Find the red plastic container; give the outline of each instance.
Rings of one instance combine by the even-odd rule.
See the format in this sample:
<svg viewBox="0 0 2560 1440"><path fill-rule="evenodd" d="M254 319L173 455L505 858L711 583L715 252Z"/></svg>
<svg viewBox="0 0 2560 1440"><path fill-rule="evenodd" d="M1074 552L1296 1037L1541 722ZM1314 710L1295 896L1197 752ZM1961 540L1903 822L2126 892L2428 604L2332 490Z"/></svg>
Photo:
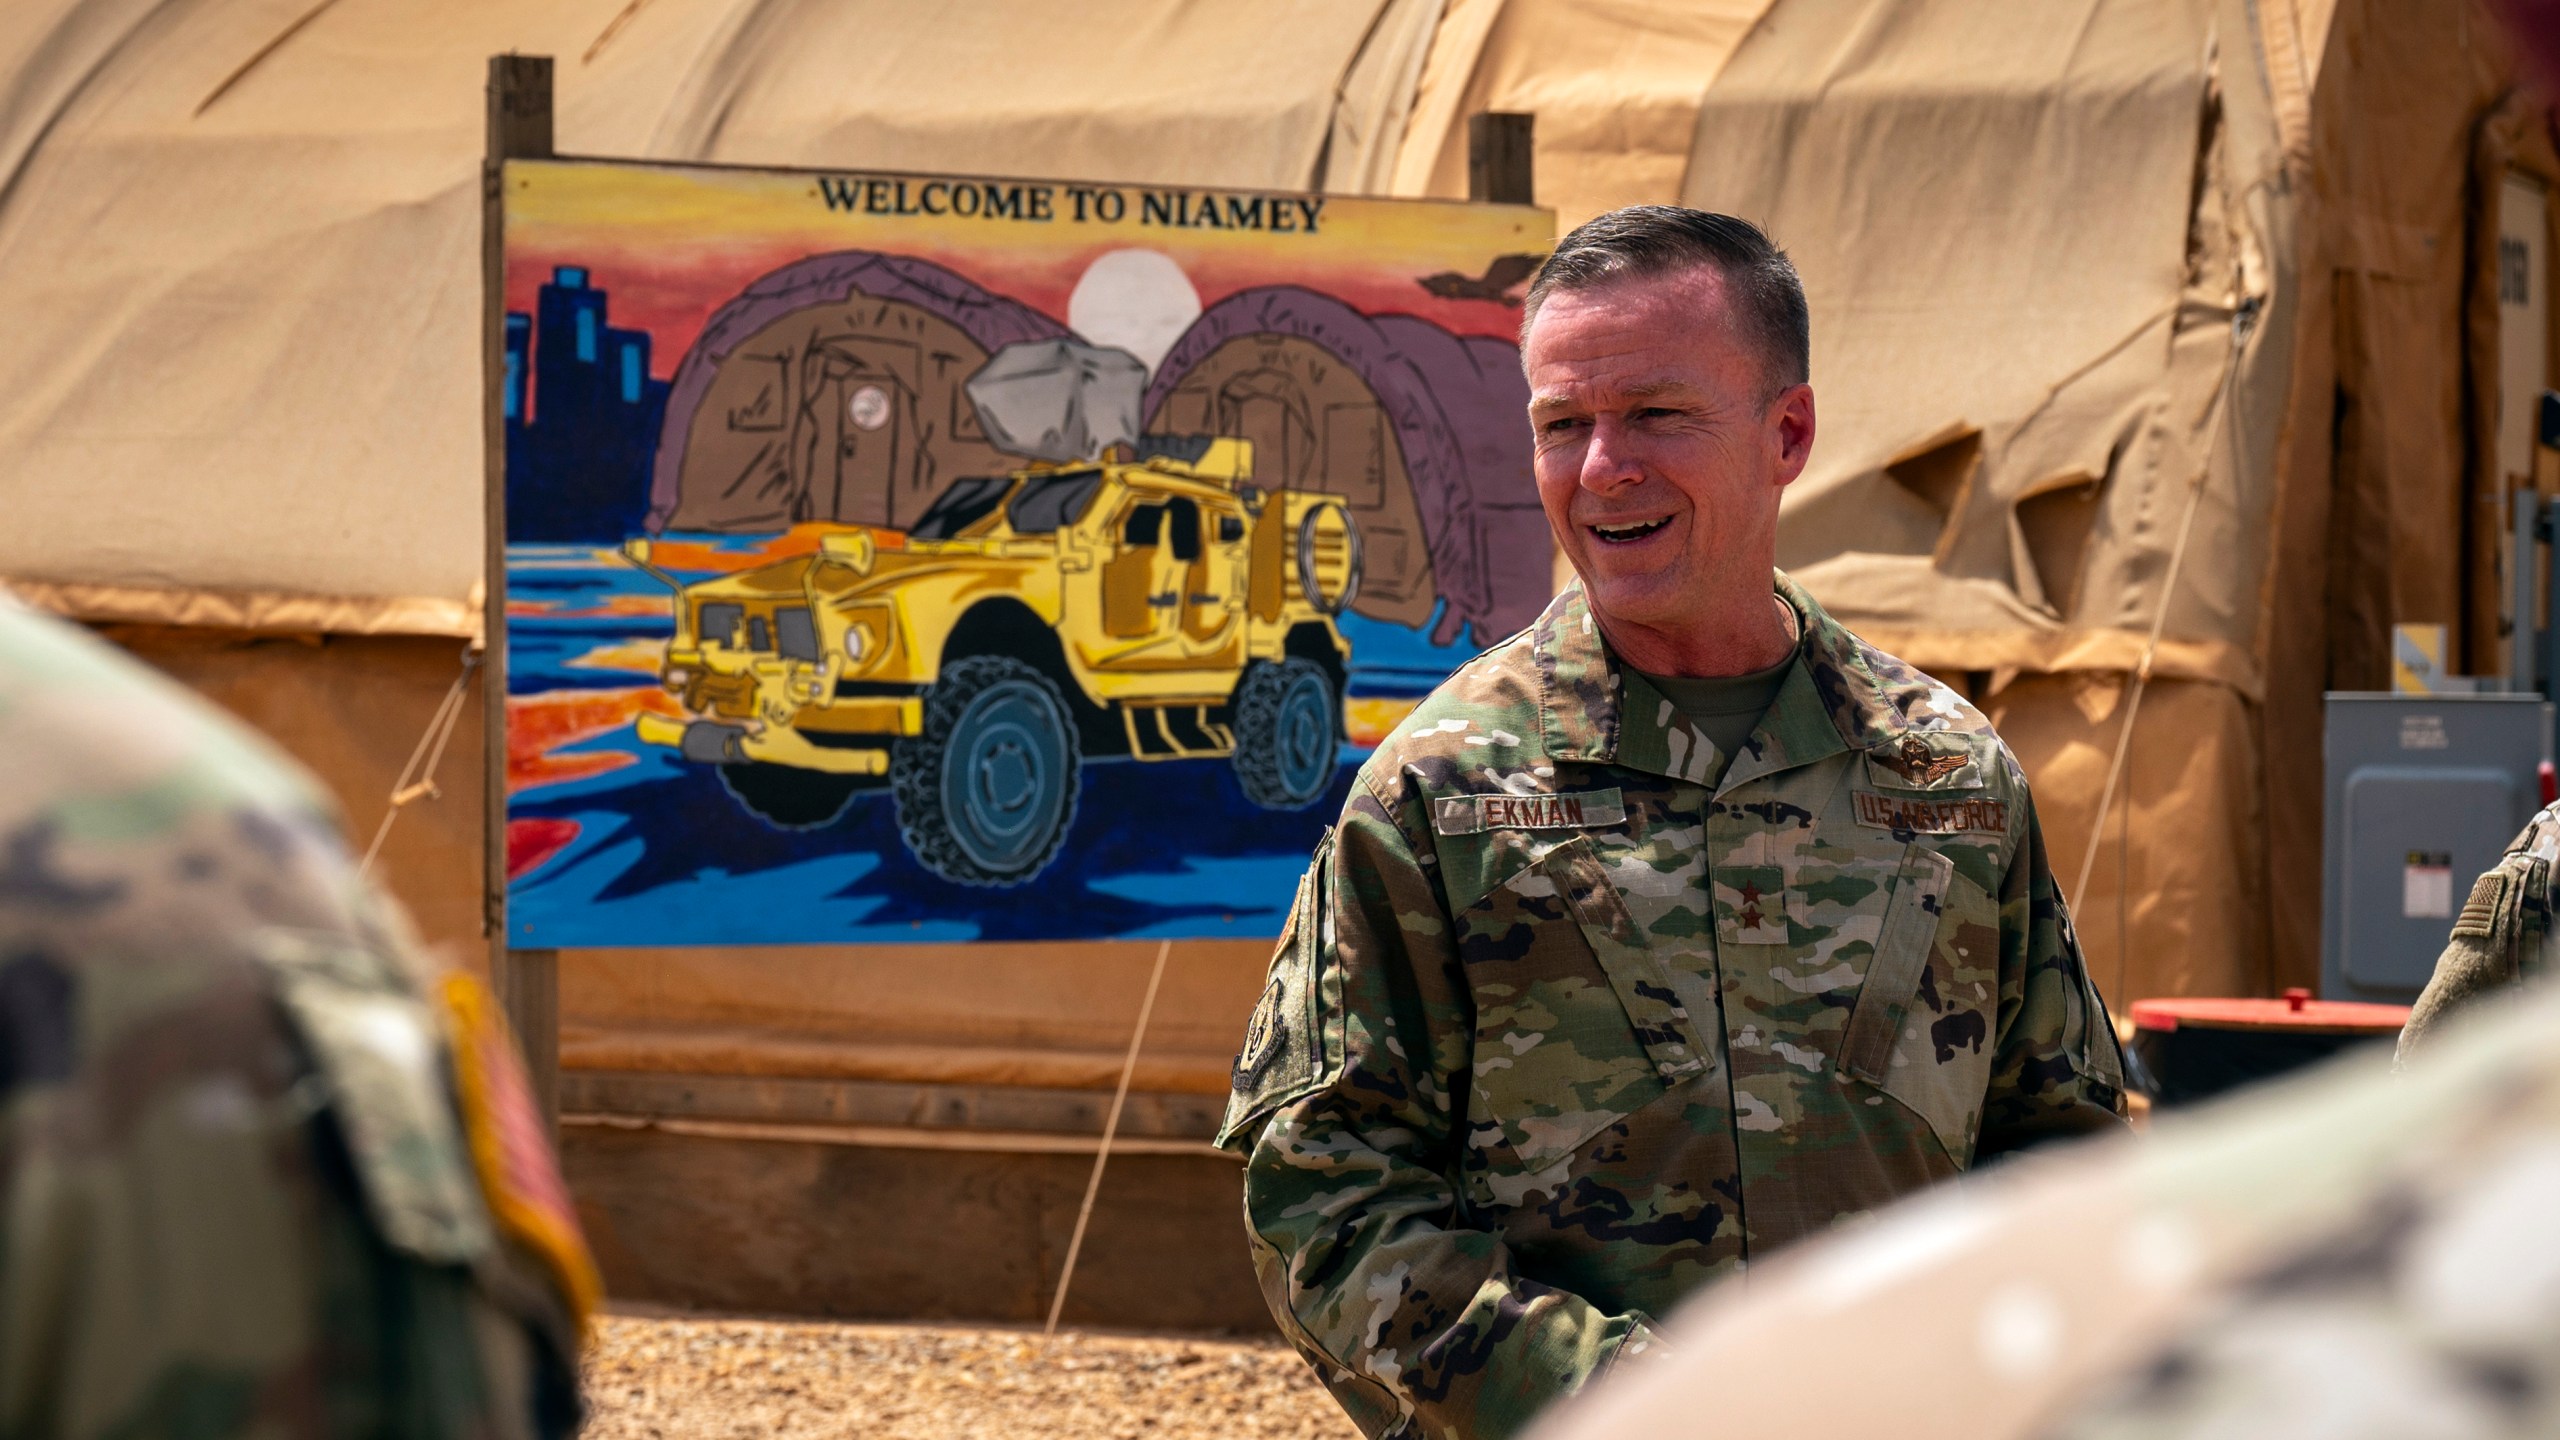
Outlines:
<svg viewBox="0 0 2560 1440"><path fill-rule="evenodd" d="M2313 999L2310 991L2296 988L2275 999L2202 997L2136 1001L2129 1010L2135 1031L2132 1059L2148 1074L2155 1102L2165 1106L2195 1102L2320 1061L2357 1045L2395 1037L2410 1013L2409 1006Z"/></svg>

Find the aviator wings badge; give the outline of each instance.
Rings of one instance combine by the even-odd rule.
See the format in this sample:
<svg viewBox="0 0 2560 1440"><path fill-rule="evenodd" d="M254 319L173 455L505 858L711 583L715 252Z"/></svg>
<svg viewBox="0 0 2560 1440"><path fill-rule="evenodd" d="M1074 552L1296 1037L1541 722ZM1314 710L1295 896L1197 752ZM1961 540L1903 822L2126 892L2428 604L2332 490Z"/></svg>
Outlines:
<svg viewBox="0 0 2560 1440"><path fill-rule="evenodd" d="M1939 756L1917 735L1906 735L1889 763L1914 786L1926 786L1949 776L1969 763L1970 756L1963 753Z"/></svg>

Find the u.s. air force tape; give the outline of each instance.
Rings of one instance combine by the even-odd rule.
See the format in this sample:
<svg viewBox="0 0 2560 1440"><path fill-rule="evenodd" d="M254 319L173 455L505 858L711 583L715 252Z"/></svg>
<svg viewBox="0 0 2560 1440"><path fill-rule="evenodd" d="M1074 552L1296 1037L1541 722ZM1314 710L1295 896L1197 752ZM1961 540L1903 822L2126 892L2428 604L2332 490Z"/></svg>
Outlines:
<svg viewBox="0 0 2560 1440"><path fill-rule="evenodd" d="M1434 825L1440 835L1465 835L1496 829L1586 828L1619 825L1626 819L1621 789L1611 788L1584 792L1535 795L1472 795L1441 798L1434 803Z"/></svg>
<svg viewBox="0 0 2560 1440"><path fill-rule="evenodd" d="M1888 796L1868 791L1851 791L1856 821L1862 826L1913 833L1948 834L1980 832L2005 833L2010 815L2005 801L1981 798L1934 800L1916 797Z"/></svg>

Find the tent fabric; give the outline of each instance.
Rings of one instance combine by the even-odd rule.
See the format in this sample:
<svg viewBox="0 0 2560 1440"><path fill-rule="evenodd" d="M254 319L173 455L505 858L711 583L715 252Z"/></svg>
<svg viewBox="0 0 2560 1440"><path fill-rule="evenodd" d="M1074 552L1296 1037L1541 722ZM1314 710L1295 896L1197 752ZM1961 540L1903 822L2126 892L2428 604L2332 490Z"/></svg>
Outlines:
<svg viewBox="0 0 2560 1440"><path fill-rule="evenodd" d="M1983 700L2027 762L2065 882L2095 853L2081 930L2111 1000L2317 983L2320 692L2382 685L2391 624L2428 620L2495 633L2495 531L2476 457L2496 314L2475 250L2501 167L2535 168L2548 105L2509 97L2512 60L2482 11L2349 1L2076 0L1993 8L1941 0L1781 0L1733 53L1702 103L1684 199L1764 220L1803 270L1812 304L1821 436L1781 520L1781 559L1846 622ZM2122 725L2125 680L2142 667L2153 677L2132 745L2131 782L2093 852L2089 828ZM2470 669L2497 669L2475 638Z"/></svg>
<svg viewBox="0 0 2560 1440"><path fill-rule="evenodd" d="M1248 10L1176 0L1119 0L1070 6L1006 3L977 6L963 18L946 8L868 0L730 0L722 23L702 42L669 48L658 62L683 69L672 103L641 147L562 151L765 164L839 164L891 170L1006 170L1130 183L1176 181L1262 188L1305 188L1317 183L1337 138L1355 171L1394 107L1389 78L1410 65L1437 7L1363 0L1289 0ZM640 11L616 46L651 46L654 5ZM1369 115L1343 113L1346 91L1375 107Z"/></svg>
<svg viewBox="0 0 2560 1440"><path fill-rule="evenodd" d="M563 1061L575 1068L683 1074L790 1075L898 1082L1110 1088L1122 1061L1158 947L1151 942L1086 942L1069 945L987 942L964 946L633 949L563 952ZM1178 943L1166 968L1133 1085L1142 1091L1224 1094L1237 1036L1262 986L1267 947L1259 942L1202 940ZM964 988L970 1003L953 1006L954 988Z"/></svg>
<svg viewBox="0 0 2560 1440"><path fill-rule="evenodd" d="M1451 0L1419 80L1393 174L1392 194L1464 198L1467 193L1467 116L1488 110L1533 113L1536 203L1556 209L1560 226L1568 228L1611 208L1634 203L1675 203L1679 198L1702 100L1728 58L1770 6L1770 0Z"/></svg>
<svg viewBox="0 0 2560 1440"><path fill-rule="evenodd" d="M361 634L305 628L265 632L199 624L102 624L102 635L250 725L308 769L335 799L348 841L361 854L380 831L424 730L461 672L466 650L456 639L403 633ZM486 820L479 777L488 758L478 724L456 725L433 779L436 788L401 807L370 873L395 892L422 938L452 964L485 964L481 859ZM479 715L486 671L475 669L467 681L464 716Z"/></svg>
<svg viewBox="0 0 2560 1440"><path fill-rule="evenodd" d="M139 624L192 627L209 631L254 635L387 635L480 638L480 590L477 583L464 601L425 597L353 597L189 587L163 587L15 579L7 582L7 590L34 609L95 624Z"/></svg>
<svg viewBox="0 0 2560 1440"><path fill-rule="evenodd" d="M1685 200L1764 221L1804 274L1813 314L1813 373L1822 421L1812 465L1789 492L1781 564L1846 612L1916 628L2000 633L2148 623L2187 484L2212 437L2209 413L2227 365L2237 275L2206 276L2193 309L2182 309L2199 128L2209 87L2204 16L2181 4L2086 0L2019 8L1888 0L1807 0L1782 7L1735 56L1703 108ZM2255 575L2243 567L2206 563L2183 592L2177 634L2245 642L2255 618ZM2096 490L2097 524L2073 568L2023 536L2022 502L2071 487ZM2220 486L2199 542L2219 561L2246 518ZM1897 464L1934 439L1949 454L1945 484Z"/></svg>
<svg viewBox="0 0 2560 1440"><path fill-rule="evenodd" d="M1819 431L1811 465L1786 496L1780 561L1849 623L1935 674L1968 675L2036 777L2057 873L2075 882L2112 756L2125 674L2143 665L2152 624L2168 606L2135 764L2143 778L2112 819L2147 837L2175 828L2180 848L2138 847L2140 900L2123 927L2082 928L2111 999L2158 993L2246 993L2266 983L2268 938L2249 899L2264 887L2258 784L2250 703L2263 698L2262 618L2276 445L2290 388L2291 333L2257 323L2290 288L2296 259L2272 234L2290 208L2267 183L2284 162L2280 135L2261 125L2269 93L2239 7L2208 0L2064 0L2032 7L1986 7L1955 0L1784 0L1734 53L1701 107L1684 200L1761 220L1797 262L1812 310ZM2188 734L2171 778L2144 775L2138 760L2174 726ZM2097 912L2121 907L2095 887L2073 902Z"/></svg>
<svg viewBox="0 0 2560 1440"><path fill-rule="evenodd" d="M1078 1048L1044 1035L1039 1043L994 1045L847 1041L813 1028L842 1020L836 1016L767 1017L785 1022L733 1027L707 1026L690 1017L655 1024L617 1019L607 1022L582 1011L563 1024L559 1049L563 1069L640 1074L746 1076L927 1085L1015 1086L1056 1089L1110 1090L1125 1061L1125 1045ZM1193 1052L1143 1051L1130 1082L1140 1092L1224 1097L1232 1088L1232 1036L1222 1035ZM610 970L572 977L573 994L590 997L628 992L628 978ZM1251 998L1236 1006L1220 995L1197 1008L1212 1014L1241 1016L1250 1012ZM1225 969L1250 974L1260 957ZM623 958L613 952L579 952L609 962Z"/></svg>
<svg viewBox="0 0 2560 1440"><path fill-rule="evenodd" d="M0 311L11 318L0 361L0 574L19 580L170 591L170 620L192 614L191 590L259 591L399 617L466 602L483 566L479 192L486 57L508 51L556 56L556 145L561 153L879 169L1008 170L1109 179L1295 189L1385 169L1441 7L1412 0L1282 0L1243 9L1179 0L1105 0L1073 6L989 2L968 13L875 0L460 1L423 8L366 0L39 0L0 9Z"/></svg>
<svg viewBox="0 0 2560 1440"><path fill-rule="evenodd" d="M2269 887L2258 708L2233 688L2205 681L2154 679L2144 692L2140 721L2088 885L2071 893L2072 917L2094 979L2120 1015L2131 1000L2158 996L2260 994L2272 982L2266 927ZM2078 878L2130 689L2130 673L2024 674L1987 699L1987 713L2031 777L2049 858L2067 887Z"/></svg>
<svg viewBox="0 0 2560 1440"><path fill-rule="evenodd" d="M1391 0L1378 15L1346 73L1323 154L1317 188L1340 193L1372 195L1396 194L1394 178L1424 66L1434 47L1446 0Z"/></svg>
<svg viewBox="0 0 2560 1440"><path fill-rule="evenodd" d="M2482 386L2493 403L2496 367L2469 378L2459 331L2468 258L2466 238L2484 230L2494 245L2495 175L2484 196L2475 182L2474 129L2508 86L2487 18L2461 6L2448 17L2407 15L2377 6L2345 8L2332 48L2392 54L2396 63L2362 71L2355 105L2323 105L2313 140L2332 209L2336 364L2346 403L2336 425L2337 507L2330 530L2334 554L2331 670L2340 689L2387 687L2389 626L2398 621L2447 624L2464 673L2497 673L2495 566L2470 567L2495 552L2470 549L2480 494L2492 494L2484 456L2479 481L2467 478L2465 396Z"/></svg>

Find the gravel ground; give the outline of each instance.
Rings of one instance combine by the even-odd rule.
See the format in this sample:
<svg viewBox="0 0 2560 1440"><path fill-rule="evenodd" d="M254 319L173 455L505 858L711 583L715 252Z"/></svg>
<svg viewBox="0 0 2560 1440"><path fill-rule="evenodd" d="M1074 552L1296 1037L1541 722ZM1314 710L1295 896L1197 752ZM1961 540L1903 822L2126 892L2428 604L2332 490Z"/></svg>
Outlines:
<svg viewBox="0 0 2560 1440"><path fill-rule="evenodd" d="M1065 1333L1046 1340L1035 1331L616 1315L603 1318L587 1367L591 1440L719 1440L780 1435L895 1440L978 1436L1070 1440L1189 1440L1193 1437L1354 1437L1358 1434L1297 1357L1278 1341Z"/></svg>

